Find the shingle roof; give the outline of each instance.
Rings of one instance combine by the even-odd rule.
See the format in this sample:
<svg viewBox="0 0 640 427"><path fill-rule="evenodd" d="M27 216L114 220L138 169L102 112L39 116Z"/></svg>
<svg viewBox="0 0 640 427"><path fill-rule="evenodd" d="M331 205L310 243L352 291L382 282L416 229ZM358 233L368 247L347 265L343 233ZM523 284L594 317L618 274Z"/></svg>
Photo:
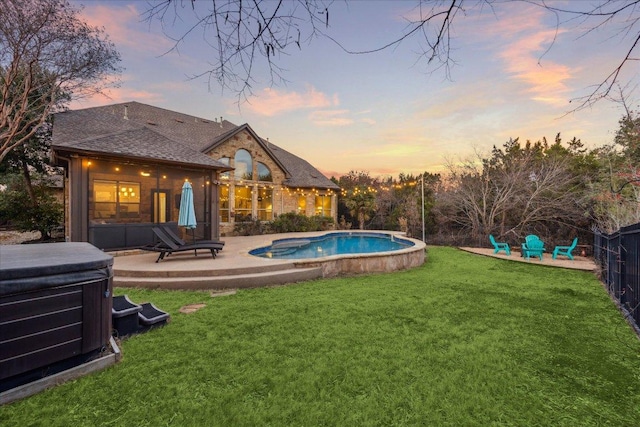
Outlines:
<svg viewBox="0 0 640 427"><path fill-rule="evenodd" d="M110 155L159 160L163 161L216 168L220 168L220 163L212 158L185 145L177 144L173 141L145 128L140 128L88 139L74 143L73 147L76 151L98 153Z"/></svg>
<svg viewBox="0 0 640 427"><path fill-rule="evenodd" d="M228 169L228 167L203 153L221 143L245 128L257 137L252 129L246 124L239 126L225 120L208 120L136 102L129 102L60 113L55 115L52 147L56 149L126 156ZM339 189L336 185L306 161L279 147L258 137L264 148L285 171L287 178L283 184L292 187Z"/></svg>
<svg viewBox="0 0 640 427"><path fill-rule="evenodd" d="M228 166L223 164L199 151L190 141L172 138L169 135L178 133L164 130L158 124L136 114L137 121L132 119L132 113L138 111L138 103L127 103L127 120L125 116L125 104L121 104L64 112L55 115L54 122L52 148L60 150L65 149L71 151L88 152L153 160L207 167L227 170Z"/></svg>
<svg viewBox="0 0 640 427"><path fill-rule="evenodd" d="M290 178L285 180L284 184L290 187L303 188L322 188L338 190L341 188L321 173L305 160L269 142L267 147L283 165L285 164L290 174Z"/></svg>

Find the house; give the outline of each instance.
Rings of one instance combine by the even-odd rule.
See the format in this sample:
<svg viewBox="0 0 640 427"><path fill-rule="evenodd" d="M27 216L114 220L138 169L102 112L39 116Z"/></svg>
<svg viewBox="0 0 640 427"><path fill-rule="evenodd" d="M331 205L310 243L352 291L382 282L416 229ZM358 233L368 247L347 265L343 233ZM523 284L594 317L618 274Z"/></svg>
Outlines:
<svg viewBox="0 0 640 427"><path fill-rule="evenodd" d="M209 120L136 102L123 103L58 113L54 118L52 150L57 164L66 167L65 197L67 201L65 232L69 241L87 241L102 249L108 250L137 247L151 242L153 238L151 227L159 223L177 226L181 189L186 180L192 184L198 225L193 237L213 239L233 232L235 222L250 219L267 221L282 213L296 212L308 215L337 216L337 193L340 188L306 161L260 137L247 123L239 126L221 118Z"/></svg>

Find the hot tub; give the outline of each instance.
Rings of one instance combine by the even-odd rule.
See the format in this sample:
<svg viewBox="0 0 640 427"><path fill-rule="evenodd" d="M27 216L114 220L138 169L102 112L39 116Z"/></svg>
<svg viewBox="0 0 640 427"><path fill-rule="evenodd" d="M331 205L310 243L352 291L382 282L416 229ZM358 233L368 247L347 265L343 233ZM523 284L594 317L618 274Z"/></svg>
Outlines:
<svg viewBox="0 0 640 427"><path fill-rule="evenodd" d="M0 392L44 376L53 370L84 363L107 347L111 336L112 272L113 258L87 243L50 243L26 245L0 245Z"/></svg>

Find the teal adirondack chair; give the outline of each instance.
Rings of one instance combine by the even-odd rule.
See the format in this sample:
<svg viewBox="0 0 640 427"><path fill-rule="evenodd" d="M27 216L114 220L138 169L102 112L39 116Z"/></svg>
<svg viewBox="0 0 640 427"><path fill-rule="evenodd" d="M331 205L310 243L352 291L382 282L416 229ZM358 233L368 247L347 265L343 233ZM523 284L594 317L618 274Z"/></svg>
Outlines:
<svg viewBox="0 0 640 427"><path fill-rule="evenodd" d="M496 242L494 236L490 234L489 237L490 241L494 248L494 254L497 254L499 251L504 250L507 256L511 254L510 249L508 243Z"/></svg>
<svg viewBox="0 0 640 427"><path fill-rule="evenodd" d="M558 255L562 255L567 256L570 260L574 259L571 253L576 247L578 242L578 237L574 238L571 245L569 246L556 246L553 252L552 257L554 259L556 259Z"/></svg>
<svg viewBox="0 0 640 427"><path fill-rule="evenodd" d="M540 260L542 260L544 250L545 252L544 243L535 235L528 235L525 239L525 243L522 243L522 256L528 259L532 256L539 257Z"/></svg>

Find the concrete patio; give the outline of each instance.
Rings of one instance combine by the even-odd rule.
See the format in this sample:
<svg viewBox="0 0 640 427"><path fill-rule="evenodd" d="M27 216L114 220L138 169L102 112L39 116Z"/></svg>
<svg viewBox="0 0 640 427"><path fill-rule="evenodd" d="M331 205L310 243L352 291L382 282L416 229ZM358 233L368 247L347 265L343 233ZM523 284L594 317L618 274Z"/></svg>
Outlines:
<svg viewBox="0 0 640 427"><path fill-rule="evenodd" d="M158 253L139 251L114 252L114 286L127 287L142 287L154 289L222 289L256 287L298 282L327 277L327 270L332 268L325 263L312 260L271 259L252 256L248 252L253 249L270 245L272 240L318 236L328 232L309 232L305 233L286 233L265 235L224 237L225 247L214 260L208 250L200 250L196 257L192 251L172 254L156 264ZM389 263L395 271L416 266L415 253L419 251L424 263L424 243L414 240L415 247L398 251L392 255L370 254L359 254L336 261L342 264L351 264L351 270L359 270L358 264L373 263ZM415 258L409 261L404 258Z"/></svg>

